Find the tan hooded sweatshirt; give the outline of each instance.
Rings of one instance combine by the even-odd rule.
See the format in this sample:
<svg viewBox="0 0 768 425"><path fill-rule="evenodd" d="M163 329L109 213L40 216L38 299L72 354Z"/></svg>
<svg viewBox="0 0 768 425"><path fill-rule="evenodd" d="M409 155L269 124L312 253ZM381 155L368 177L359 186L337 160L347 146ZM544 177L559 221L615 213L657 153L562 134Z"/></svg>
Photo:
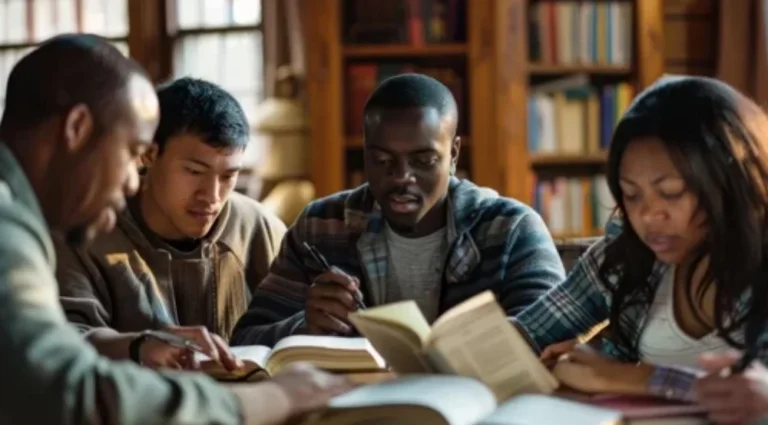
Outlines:
<svg viewBox="0 0 768 425"><path fill-rule="evenodd" d="M164 241L148 229L138 212L138 201L134 198L119 217L115 231L99 237L85 249L73 249L56 239L55 243L58 259L57 275L60 289L60 300L69 320L84 330L100 327L109 327L121 332L131 332L177 325L187 326L202 325L228 340L236 322L246 309L254 289L266 275L273 259L277 253L286 227L276 216L252 199L233 192L209 234L191 251L182 251Z"/></svg>

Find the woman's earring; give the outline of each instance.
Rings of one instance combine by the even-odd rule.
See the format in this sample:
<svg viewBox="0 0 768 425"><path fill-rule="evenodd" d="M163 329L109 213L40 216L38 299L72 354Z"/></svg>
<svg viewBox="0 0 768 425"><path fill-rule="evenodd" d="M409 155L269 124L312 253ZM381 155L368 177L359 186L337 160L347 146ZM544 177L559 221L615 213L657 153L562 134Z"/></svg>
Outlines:
<svg viewBox="0 0 768 425"><path fill-rule="evenodd" d="M451 176L454 176L456 174L457 170L456 163L452 163L449 172Z"/></svg>

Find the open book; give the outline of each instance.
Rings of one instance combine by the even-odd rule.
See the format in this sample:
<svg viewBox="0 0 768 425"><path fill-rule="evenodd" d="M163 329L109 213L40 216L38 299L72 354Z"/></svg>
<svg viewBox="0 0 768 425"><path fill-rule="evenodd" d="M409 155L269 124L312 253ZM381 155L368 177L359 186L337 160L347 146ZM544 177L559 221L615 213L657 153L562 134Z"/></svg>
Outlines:
<svg viewBox="0 0 768 425"><path fill-rule="evenodd" d="M228 371L217 362L198 354L202 371L219 380L230 381L260 380L275 374L292 363L302 361L309 362L322 369L342 373L358 373L382 371L386 369L386 363L383 359L365 338L350 338L327 336L301 335L293 335L280 340L273 348L257 345L231 347L233 354L245 363L244 367L235 371Z"/></svg>
<svg viewBox="0 0 768 425"><path fill-rule="evenodd" d="M308 421L314 425L382 425L387 424L412 425L608 425L621 423L621 414L617 411L588 405L552 396L529 394L517 396L499 405L493 392L481 382L469 377L442 375L409 375L395 380L361 387L332 399L327 408Z"/></svg>
<svg viewBox="0 0 768 425"><path fill-rule="evenodd" d="M490 291L486 291L469 299L446 312L430 327L416 303L412 300L394 303L350 314L350 320L362 335L366 337L398 375L418 373L437 373L467 376L480 380L492 389L498 400L505 400L520 393L552 393L558 386L558 381L538 359L524 338L510 322Z"/></svg>

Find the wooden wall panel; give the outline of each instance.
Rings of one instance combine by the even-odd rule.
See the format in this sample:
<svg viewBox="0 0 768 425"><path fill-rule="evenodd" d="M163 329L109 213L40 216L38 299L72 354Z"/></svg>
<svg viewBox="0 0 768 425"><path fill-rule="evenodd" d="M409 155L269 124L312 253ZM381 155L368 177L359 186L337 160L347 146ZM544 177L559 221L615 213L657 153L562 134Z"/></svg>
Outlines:
<svg viewBox="0 0 768 425"><path fill-rule="evenodd" d="M672 73L677 73L712 76L715 72L718 35L718 27L717 12L720 0L664 0L665 16L664 30L666 71Z"/></svg>

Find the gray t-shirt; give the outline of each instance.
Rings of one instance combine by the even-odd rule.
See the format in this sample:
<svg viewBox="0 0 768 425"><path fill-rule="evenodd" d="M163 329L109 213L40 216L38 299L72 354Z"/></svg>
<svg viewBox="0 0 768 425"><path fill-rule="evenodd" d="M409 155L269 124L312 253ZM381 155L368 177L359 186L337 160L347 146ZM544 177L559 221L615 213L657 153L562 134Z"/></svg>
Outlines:
<svg viewBox="0 0 768 425"><path fill-rule="evenodd" d="M426 236L418 238L407 238L399 235L387 225L385 231L389 257L388 272L388 278L386 284L386 303L413 299L420 308L428 322L433 323L438 313L440 289L444 264L447 252L447 241L445 228Z"/></svg>

